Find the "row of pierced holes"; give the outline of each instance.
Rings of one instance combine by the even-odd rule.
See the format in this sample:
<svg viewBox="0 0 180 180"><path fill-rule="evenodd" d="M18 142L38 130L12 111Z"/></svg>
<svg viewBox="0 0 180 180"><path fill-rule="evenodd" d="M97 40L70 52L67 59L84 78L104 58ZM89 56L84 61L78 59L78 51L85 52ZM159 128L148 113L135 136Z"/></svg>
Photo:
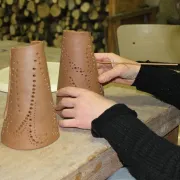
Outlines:
<svg viewBox="0 0 180 180"><path fill-rule="evenodd" d="M51 90L50 86L47 79L44 77L45 82L48 87L48 90ZM41 66L40 67L40 71L43 76L45 75ZM36 53L38 57L39 61L39 64L41 64L40 61L40 56L39 58L38 53ZM36 61L37 61L37 60L36 59Z"/></svg>
<svg viewBox="0 0 180 180"><path fill-rule="evenodd" d="M91 50L91 46L92 45L88 44L88 48L86 48L86 56L87 62L86 60L87 64L89 73L92 73L92 69L95 68L96 65L95 62L94 56ZM67 53L66 52L63 46L62 48L62 52L65 52L63 53L62 54L62 59L61 60L63 64L63 58L64 60L63 55L64 55L68 58L69 62L70 65L74 63L72 62L71 61L71 60ZM89 54L91 54L91 57L93 61L94 62L90 63L89 58ZM76 67L71 69L75 69L75 70L80 67ZM93 67L91 66L90 68L90 65L93 65ZM76 72L78 72L77 70Z"/></svg>
<svg viewBox="0 0 180 180"><path fill-rule="evenodd" d="M55 128L56 126L56 114L57 113L53 112L54 118L52 120L55 125ZM48 82L46 78L44 77L45 83L47 84L49 91L50 89L50 87ZM41 74L44 76L45 75L42 69L42 67L40 67ZM37 143L34 145L38 145L36 144L38 143L42 143L40 144L44 143L42 141L40 142L37 141L32 143ZM58 133L58 129L56 128L56 133L53 134L57 134ZM50 102L52 105L53 107L53 102ZM39 64L40 64L40 60L39 60ZM36 134L35 129L34 132ZM40 57L38 57L39 59L40 59ZM30 137L32 138L31 135ZM38 138L37 136L36 138ZM35 117L35 114L34 115ZM35 123L35 122L34 121L34 123ZM36 136L37 135L35 135L35 136Z"/></svg>
<svg viewBox="0 0 180 180"><path fill-rule="evenodd" d="M96 67L95 60L94 56L91 49L91 45L89 43L88 46L86 49L86 53L87 65L89 69L88 68L90 74L91 72L92 74L92 69ZM70 66L74 65L74 67L70 67L73 69L78 73L81 73L81 75L84 75L82 71L81 70L79 71L80 68L79 67L75 67L75 66L73 62L71 62L70 58L66 52L64 48L64 41L62 41L62 56L63 56L63 55L67 56L69 60L69 64ZM70 83L75 86L76 86L76 85L73 80L72 77L69 77ZM87 79L87 75L85 75L85 79L86 78L88 83L88 87L91 88L90 81L91 80ZM93 62L93 64L89 62L91 61L89 61L90 56L89 58L89 54L90 52ZM100 85L100 92L103 93L102 87ZM89 42L91 42L91 36L89 36ZM62 58L61 61L63 64L63 57ZM90 68L90 64L91 64L93 65L93 67L91 66ZM65 39L65 36L62 37ZM68 70L65 71L67 75L67 72L66 71ZM99 84L98 85L99 87Z"/></svg>
<svg viewBox="0 0 180 180"><path fill-rule="evenodd" d="M2 133L3 135L5 128L6 130L6 131L9 135L9 129L8 128L10 123L12 123L11 116L12 118L11 110L10 108L8 113L7 111L7 116L3 125L5 127L2 129ZM12 72L11 73L13 79L15 69L12 67ZM10 87L10 97L8 98L13 99L11 98L12 94L12 90ZM18 70L16 69L17 72L15 73L16 77L17 75ZM8 103L12 104L12 100ZM15 64L15 61L13 61L13 64ZM16 85L18 83L16 79ZM16 63L18 64L18 60ZM18 93L17 94L18 96ZM11 105L10 106L11 108Z"/></svg>
<svg viewBox="0 0 180 180"><path fill-rule="evenodd" d="M89 61L89 52L91 55L91 57L93 61L93 64L92 62L93 67L91 67L95 69L96 67L96 63L94 55L91 50L91 46L89 44L87 49L86 47L86 56L88 63ZM97 82L99 81L95 82L97 83L97 86L99 86L100 93L103 94L102 86ZM89 41L91 41L91 35L89 38ZM90 84L89 87L90 89Z"/></svg>
<svg viewBox="0 0 180 180"><path fill-rule="evenodd" d="M43 144L43 141L39 140L36 141L35 138L38 139L38 137L36 135L36 130L34 129L34 138L32 134L32 128L31 130L32 126L33 125L29 126L30 128L29 134L30 133L29 139L32 144L36 146L38 146L38 144ZM32 97L32 101L35 97L35 90L36 84L35 86L36 80L33 80L33 86ZM42 71L42 67L40 67L41 74L44 76L44 72ZM33 77L35 78L36 77L35 73L33 73ZM47 80L45 77L44 79L47 84ZM35 117L35 109L34 111L34 119ZM37 68L33 68L34 72L36 69ZM34 62L37 62L37 60L34 60ZM34 123L34 127L35 127L35 121ZM48 88L49 89L50 89L49 85ZM38 53L35 54L38 55ZM41 58L39 57L38 57L39 59ZM40 60L39 63L40 65Z"/></svg>
<svg viewBox="0 0 180 180"><path fill-rule="evenodd" d="M62 53L68 58L70 67L78 73L79 73L83 76L85 76L85 79L88 81L85 81L89 84L87 84L89 89L90 87L91 89L90 80L91 79L87 79L88 77L88 75L84 73L86 72L82 70L83 69L79 67L75 67L77 66L72 62L70 58L66 52ZM69 77L70 83L71 84L76 87L76 86L75 82L74 82L72 77ZM88 60L87 61L88 63L89 73L92 73L92 69L91 69L89 64L90 64ZM66 73L67 75L67 70L65 71ZM87 56L87 53L86 54Z"/></svg>
<svg viewBox="0 0 180 180"><path fill-rule="evenodd" d="M72 77L69 77L70 84L71 84L76 87L76 85Z"/></svg>
<svg viewBox="0 0 180 180"><path fill-rule="evenodd" d="M29 110L27 115L26 115L25 119L21 124L17 130L15 132L20 135L19 132L19 130L20 132L27 121L28 117L30 122L31 121L33 120L30 118L29 117L33 108L32 106L33 106L34 99L31 99L30 110ZM34 84L33 85L32 94L32 96L30 97L34 98L35 90L36 85ZM19 100L19 94L17 91L17 99L18 103L17 101L18 110L20 113L20 105L18 104ZM16 90L18 88L17 85L18 84L16 80ZM34 75L33 73L33 77L36 77L35 73ZM36 82L36 80L33 80L34 83ZM7 128L8 131L8 124L6 128ZM37 60L34 60L35 63ZM34 71L36 68L33 68ZM30 128L32 125L29 125ZM9 102L12 103L12 102L13 101ZM16 71L18 71L17 69ZM17 77L17 74L16 75Z"/></svg>
<svg viewBox="0 0 180 180"><path fill-rule="evenodd" d="M88 88L91 88L90 81L91 80L86 78L88 78L87 74L86 75L84 71L81 71L83 70L79 67L76 67L76 66L71 60L64 48L64 43L63 41L62 48L62 57L61 62L63 65L63 59L64 59L63 55L67 57L69 61L69 66L70 64L71 69L75 70L77 73L81 73L82 76L86 76L85 77L87 84ZM89 73L91 74L93 69L96 67L95 60L94 56L91 49L91 45L89 43L88 46L86 49L86 60L87 58L86 62L88 67L87 73ZM71 85L76 86L75 82L74 82L72 77L69 77L70 84L73 84ZM65 70L65 74L69 74L67 73L68 71L67 69L64 65ZM94 61L91 63L90 63L89 58L90 58ZM102 89L100 86L100 91L102 94ZM91 37L89 37L89 42L91 41ZM98 81L97 84L99 87ZM90 53L90 56L89 55ZM91 65L91 68L90 66Z"/></svg>
<svg viewBox="0 0 180 180"><path fill-rule="evenodd" d="M91 74L92 72L92 66L90 69L90 64L91 64L88 59L89 57L88 52L87 51L90 50L89 54L90 52L93 60L93 66L95 65L94 62L95 63L94 59L93 54L90 49L91 47L91 46L89 43L88 46L90 48L86 48L86 52L87 63L88 69L90 72ZM69 61L69 65L70 64L72 63L70 58L66 52L63 46L62 49L62 54L61 63L63 63L63 58L64 60L63 55L67 57Z"/></svg>
<svg viewBox="0 0 180 180"><path fill-rule="evenodd" d="M34 99L35 93L36 87L35 89L36 85L35 84L36 80L34 79L33 80L33 85L31 99L32 97L31 101L30 106L28 113L25 118L25 119L21 124L18 129L17 131L16 129L16 133L20 134L19 133L19 132L25 124L27 121L28 119L30 124L32 121L32 118L30 118L33 108ZM36 76L34 72L33 73L33 77L35 78ZM33 68L33 71L35 71L36 69L37 68ZM33 125L29 124L29 127L33 127L31 126ZM34 61L36 61L35 59Z"/></svg>
<svg viewBox="0 0 180 180"><path fill-rule="evenodd" d="M36 87L36 80L34 79L33 80L32 94L31 96L32 100L31 98L30 109L28 113L31 115L29 116L32 116L32 112L33 108L35 102L34 102ZM30 127L29 133L30 133L29 135L29 139L31 143L32 144L36 146L37 146L39 142L35 140L32 134L33 129L32 128L32 122L33 124L32 120L29 119L29 129ZM34 66L33 71L33 78L37 78L36 77L35 71L36 69ZM34 134L36 134L36 130L34 128ZM37 62L36 58L34 61L35 62ZM35 112L35 107L34 109L34 114ZM35 113L34 116L35 118Z"/></svg>
<svg viewBox="0 0 180 180"><path fill-rule="evenodd" d="M19 132L25 123L26 123L27 119L28 119L30 123L32 122L32 118L29 118L31 115L33 108L34 99L35 95L35 92L36 88L35 90L36 84L35 86L36 81L37 80L33 79L33 85L31 99L32 97L31 101L30 105L31 105L27 115L25 119L22 123L18 129L17 131L16 129L16 133L18 133L18 130ZM32 129L30 129L29 132L31 134L30 137L33 142L31 142L31 143L35 144L34 143L39 143L34 140L36 139L33 139L32 133ZM33 75L34 79L36 77L35 72ZM29 124L29 127L32 128L32 124ZM37 68L33 68L34 72L36 69ZM37 62L36 58L34 61L35 62ZM18 93L17 91L17 95L19 95ZM17 99L19 100L18 96ZM40 69L42 69L41 66ZM16 76L18 76L17 73ZM17 80L16 83L17 85ZM18 106L19 108L19 103ZM39 142L42 143L44 142ZM38 145L36 144L34 145ZM40 62L39 63L40 65ZM35 117L35 114L34 115Z"/></svg>

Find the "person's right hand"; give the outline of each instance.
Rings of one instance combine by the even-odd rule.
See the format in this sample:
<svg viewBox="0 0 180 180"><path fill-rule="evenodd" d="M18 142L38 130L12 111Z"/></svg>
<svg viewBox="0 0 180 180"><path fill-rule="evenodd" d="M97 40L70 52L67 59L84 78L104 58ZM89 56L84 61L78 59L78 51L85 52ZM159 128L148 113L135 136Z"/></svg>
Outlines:
<svg viewBox="0 0 180 180"><path fill-rule="evenodd" d="M121 57L113 53L95 53L95 57L97 61L97 64L99 76L99 82L103 84L111 82L119 83L123 84L132 85L134 82L140 70L141 66L140 64L134 61L129 60ZM110 64L103 64L103 62L110 62ZM114 64L118 62L122 64Z"/></svg>

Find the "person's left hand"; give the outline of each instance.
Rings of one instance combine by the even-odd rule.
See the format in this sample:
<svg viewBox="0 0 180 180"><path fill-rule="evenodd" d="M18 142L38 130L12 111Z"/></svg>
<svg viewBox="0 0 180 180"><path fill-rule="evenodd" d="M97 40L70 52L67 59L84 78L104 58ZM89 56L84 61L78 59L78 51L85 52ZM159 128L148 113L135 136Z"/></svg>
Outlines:
<svg viewBox="0 0 180 180"><path fill-rule="evenodd" d="M61 120L60 122L60 126L63 127L75 127L85 129L91 129L91 122L95 119L99 117L103 112L112 106L116 104L113 100L109 100L100 95L88 90L74 87L67 87L61 89L57 92L57 96L62 97L63 97L61 101L59 103L56 108L56 112L57 111L61 112L57 114L59 114L64 118L69 118L66 120Z"/></svg>

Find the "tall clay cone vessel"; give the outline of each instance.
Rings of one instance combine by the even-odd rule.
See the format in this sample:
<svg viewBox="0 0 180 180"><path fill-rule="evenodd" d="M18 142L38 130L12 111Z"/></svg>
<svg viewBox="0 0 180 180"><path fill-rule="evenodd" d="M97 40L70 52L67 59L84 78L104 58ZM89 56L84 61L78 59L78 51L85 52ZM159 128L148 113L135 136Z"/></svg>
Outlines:
<svg viewBox="0 0 180 180"><path fill-rule="evenodd" d="M49 145L58 139L60 135L57 121L55 112L53 106L53 102L52 95L50 89L50 82L48 74L47 65L45 56L44 51L44 46L43 42L37 41L31 43L31 45L23 47L11 48L10 66L9 87L7 102L5 112L5 117L3 126L1 134L1 139L3 144L14 149L28 150L41 148Z"/></svg>
<svg viewBox="0 0 180 180"><path fill-rule="evenodd" d="M88 89L97 93L103 95L103 90L101 85L99 84L98 79L98 75L95 58L94 55L92 45L92 40L91 35L89 32L81 31L83 32L69 31L64 31L63 33L63 37L61 49L61 52L60 67L58 85L58 89L68 86L78 87ZM58 103L60 99L58 97L57 99L57 103Z"/></svg>

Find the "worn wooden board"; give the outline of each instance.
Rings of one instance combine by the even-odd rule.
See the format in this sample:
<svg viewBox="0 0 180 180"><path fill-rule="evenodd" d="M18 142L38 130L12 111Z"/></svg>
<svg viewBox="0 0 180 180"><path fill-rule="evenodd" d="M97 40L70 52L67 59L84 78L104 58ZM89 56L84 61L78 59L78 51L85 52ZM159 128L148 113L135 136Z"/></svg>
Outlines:
<svg viewBox="0 0 180 180"><path fill-rule="evenodd" d="M32 180L61 180L59 179L68 180L97 180L101 180L105 179L109 176L121 166L115 153L104 139L96 139L92 137L90 131L74 129L61 129L61 136L58 141L47 147L38 150L30 151L19 151L8 148L0 143L0 177L4 180ZM156 132L158 135L164 136L180 123L180 112L175 108L159 101L147 94L138 91L134 88L130 87L110 85L105 88L105 92L106 96L119 102L124 102L133 109L137 111L140 119ZM48 61L59 61L60 50L53 48L47 48L46 52ZM6 93L0 93L0 128L2 127L3 119L3 115L6 99ZM8 66L8 51L0 53L0 68ZM6 42L0 42L1 46ZM11 48L10 42L7 48ZM53 94L54 98L55 94Z"/></svg>

